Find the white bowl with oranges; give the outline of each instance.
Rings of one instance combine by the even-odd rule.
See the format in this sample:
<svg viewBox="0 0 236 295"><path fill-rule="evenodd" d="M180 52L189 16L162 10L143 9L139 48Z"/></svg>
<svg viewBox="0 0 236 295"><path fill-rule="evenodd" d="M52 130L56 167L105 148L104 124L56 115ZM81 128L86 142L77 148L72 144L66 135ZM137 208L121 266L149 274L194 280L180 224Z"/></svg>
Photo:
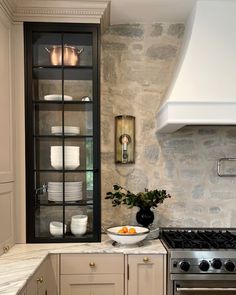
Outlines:
<svg viewBox="0 0 236 295"><path fill-rule="evenodd" d="M139 242L140 242L146 238L149 232L149 229L144 227L136 226L130 226L126 225L128 226L117 226L109 228L106 231L108 236L114 241L115 241L120 244L125 245L135 244Z"/></svg>

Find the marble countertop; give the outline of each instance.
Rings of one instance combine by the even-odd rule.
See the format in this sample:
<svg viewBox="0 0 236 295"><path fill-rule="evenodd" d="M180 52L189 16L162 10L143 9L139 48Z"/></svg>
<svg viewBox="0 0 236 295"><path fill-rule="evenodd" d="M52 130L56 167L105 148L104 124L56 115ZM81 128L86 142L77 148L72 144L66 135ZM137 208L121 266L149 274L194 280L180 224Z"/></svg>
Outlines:
<svg viewBox="0 0 236 295"><path fill-rule="evenodd" d="M139 247L123 246L125 247L117 246L112 246L111 240L105 235L103 235L101 243L84 243L50 244L18 244L11 248L9 252L0 256L0 294L9 295L17 295L25 285L48 254L78 253L103 253L142 254L166 254L166 251L160 240L146 240L143 246Z"/></svg>

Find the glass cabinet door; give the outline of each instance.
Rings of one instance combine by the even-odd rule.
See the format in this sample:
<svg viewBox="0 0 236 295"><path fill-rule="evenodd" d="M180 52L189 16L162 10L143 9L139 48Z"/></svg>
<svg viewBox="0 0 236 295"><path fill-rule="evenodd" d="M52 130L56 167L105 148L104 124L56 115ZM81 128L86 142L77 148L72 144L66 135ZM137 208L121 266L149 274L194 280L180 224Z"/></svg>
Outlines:
<svg viewBox="0 0 236 295"><path fill-rule="evenodd" d="M99 105L98 40L99 27L96 25L25 23L25 29L26 83L26 158L27 200L27 242L51 242L100 241L100 182Z"/></svg>

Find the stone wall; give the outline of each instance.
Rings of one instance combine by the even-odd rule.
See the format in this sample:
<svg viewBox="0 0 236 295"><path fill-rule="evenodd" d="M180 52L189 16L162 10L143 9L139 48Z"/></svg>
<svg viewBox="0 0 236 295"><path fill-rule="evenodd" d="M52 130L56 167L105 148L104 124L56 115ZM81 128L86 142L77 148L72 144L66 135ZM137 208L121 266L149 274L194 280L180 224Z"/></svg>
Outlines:
<svg viewBox="0 0 236 295"><path fill-rule="evenodd" d="M113 26L102 36L102 67L101 100L101 137L102 159L102 219L104 227L115 224L135 223L136 209L112 208L110 201L104 199L106 192L111 190L113 184L118 183L136 192L143 191L145 187L151 189L160 188L165 189L173 196L154 211L156 225L165 226L213 227L236 226L236 196L235 192L236 184L235 178L221 178L217 176L217 160L221 157L234 157L236 152L236 127L186 127L173 134L157 134L156 113L168 87L177 61L185 26L181 24L155 24L153 25L125 25ZM132 115L136 117L136 162L132 165L114 165L114 117L121 114Z"/></svg>

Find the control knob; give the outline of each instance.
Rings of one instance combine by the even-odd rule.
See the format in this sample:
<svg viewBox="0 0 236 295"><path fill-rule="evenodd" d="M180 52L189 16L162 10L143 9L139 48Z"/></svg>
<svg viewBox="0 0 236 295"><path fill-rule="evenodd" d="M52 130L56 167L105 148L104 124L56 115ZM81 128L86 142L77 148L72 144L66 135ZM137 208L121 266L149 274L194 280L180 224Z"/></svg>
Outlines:
<svg viewBox="0 0 236 295"><path fill-rule="evenodd" d="M213 260L211 264L214 269L220 269L222 267L222 263L220 259L217 258L213 259Z"/></svg>
<svg viewBox="0 0 236 295"><path fill-rule="evenodd" d="M235 265L232 261L228 260L225 264L225 269L230 272L233 272L235 268Z"/></svg>
<svg viewBox="0 0 236 295"><path fill-rule="evenodd" d="M203 271L207 271L208 270L210 266L208 261L204 260L202 260L199 265L200 270Z"/></svg>
<svg viewBox="0 0 236 295"><path fill-rule="evenodd" d="M190 263L187 261L181 261L180 264L180 269L186 272L188 271L190 267Z"/></svg>

